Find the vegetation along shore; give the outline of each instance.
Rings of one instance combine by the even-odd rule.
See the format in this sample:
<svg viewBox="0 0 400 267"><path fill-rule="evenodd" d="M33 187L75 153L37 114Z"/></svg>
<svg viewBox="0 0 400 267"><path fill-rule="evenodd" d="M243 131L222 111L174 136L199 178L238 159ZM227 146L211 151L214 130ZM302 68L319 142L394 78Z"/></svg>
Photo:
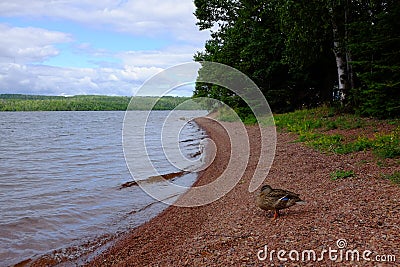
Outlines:
<svg viewBox="0 0 400 267"><path fill-rule="evenodd" d="M25 95L17 94L0 94L0 111L124 111L128 108L136 110L171 110L175 108L179 105L179 109L188 110L193 108L189 105L180 104L191 98L187 97L175 97L169 96L161 97L152 97L148 96L140 97L116 96L92 95L62 96ZM154 107L153 105L156 100Z"/></svg>

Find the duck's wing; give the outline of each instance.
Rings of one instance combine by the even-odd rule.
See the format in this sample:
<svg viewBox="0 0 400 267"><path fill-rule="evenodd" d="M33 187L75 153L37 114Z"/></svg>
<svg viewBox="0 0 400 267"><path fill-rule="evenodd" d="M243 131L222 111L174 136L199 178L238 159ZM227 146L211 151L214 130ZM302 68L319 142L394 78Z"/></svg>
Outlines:
<svg viewBox="0 0 400 267"><path fill-rule="evenodd" d="M273 189L268 195L268 197L271 197L279 199L284 198L292 199L293 198L298 198L299 196L300 195L293 192L287 190L279 189Z"/></svg>
<svg viewBox="0 0 400 267"><path fill-rule="evenodd" d="M284 209L294 205L299 201L301 201L300 197L299 199L299 194L297 194L293 192L281 189L274 189L273 191L268 194L268 198L270 199L273 204L273 207L278 210L280 209Z"/></svg>

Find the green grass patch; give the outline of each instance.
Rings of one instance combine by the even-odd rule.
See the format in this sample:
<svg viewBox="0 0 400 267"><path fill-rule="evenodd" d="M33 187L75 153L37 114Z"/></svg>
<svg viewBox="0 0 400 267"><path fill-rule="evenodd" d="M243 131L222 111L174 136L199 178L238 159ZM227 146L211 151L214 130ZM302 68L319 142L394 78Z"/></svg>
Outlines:
<svg viewBox="0 0 400 267"><path fill-rule="evenodd" d="M217 119L221 121L225 121L230 122L240 121L240 118L236 112L232 109L224 106L225 107L222 107L218 108L217 112Z"/></svg>
<svg viewBox="0 0 400 267"><path fill-rule="evenodd" d="M374 138L369 138L362 135L356 136L346 139L343 135L337 134L333 134L329 131L337 129L340 130L346 130L362 128L367 126L376 127L380 123L385 123L385 121L380 121L363 118L350 114L335 114L333 109L326 107L322 107L308 110L301 110L289 113L274 115L277 128L298 134L297 142L303 142L307 145L323 152L331 152L341 154L347 154L360 151L372 150L374 154L380 158L395 158L400 156L400 126L395 130L389 133L382 133L376 132ZM391 120L386 122L389 125L395 125L399 124L399 120Z"/></svg>
<svg viewBox="0 0 400 267"><path fill-rule="evenodd" d="M306 144L320 151L325 152L335 152L341 145L343 140L342 136L338 134L330 135L326 135L320 134L322 135L316 135L316 139L306 141Z"/></svg>
<svg viewBox="0 0 400 267"><path fill-rule="evenodd" d="M360 128L366 126L366 122L359 117L355 115L348 114L344 115L335 115L334 110L330 108L326 107L319 107L319 108L299 110L294 112L283 114L279 114L275 116L275 120L277 128L285 129L289 131L294 133L301 134L305 132L317 130L326 131L337 129L346 130Z"/></svg>
<svg viewBox="0 0 400 267"><path fill-rule="evenodd" d="M319 139L322 135L317 133L309 132L305 132L300 134L298 139L296 140L299 142L312 142Z"/></svg>
<svg viewBox="0 0 400 267"><path fill-rule="evenodd" d="M331 180L333 180L335 181L339 179L343 179L355 176L354 171L350 170L337 170L331 173L330 174Z"/></svg>
<svg viewBox="0 0 400 267"><path fill-rule="evenodd" d="M392 183L400 185L400 171L396 171L392 174L387 175L383 175L384 178L390 180Z"/></svg>
<svg viewBox="0 0 400 267"><path fill-rule="evenodd" d="M260 122L260 125L264 127L275 126L275 122L274 118L271 113L271 115L265 116L261 118L260 119L259 124Z"/></svg>
<svg viewBox="0 0 400 267"><path fill-rule="evenodd" d="M234 122L238 121L242 121L245 125L253 125L258 123L264 126L273 126L274 124L273 116L268 116L261 118L260 117L261 122L258 122L257 118L252 114L247 114L238 110L233 109L227 106L222 106L217 109L217 116L216 118L221 121Z"/></svg>
<svg viewBox="0 0 400 267"><path fill-rule="evenodd" d="M373 143L373 149L375 154L382 158L395 158L400 156L400 125L396 130L388 134L376 134Z"/></svg>
<svg viewBox="0 0 400 267"><path fill-rule="evenodd" d="M293 132L298 134L302 134L322 127L323 125L322 120L317 117L315 117L315 113L317 109L311 110L301 110L294 112L283 114L275 115L274 117L276 126L279 128L288 130L289 132Z"/></svg>
<svg viewBox="0 0 400 267"><path fill-rule="evenodd" d="M365 126L365 122L364 122L359 118L353 115L347 114L349 115L343 116L338 116L324 120L324 124L323 125L326 131L337 129L343 130L356 129Z"/></svg>

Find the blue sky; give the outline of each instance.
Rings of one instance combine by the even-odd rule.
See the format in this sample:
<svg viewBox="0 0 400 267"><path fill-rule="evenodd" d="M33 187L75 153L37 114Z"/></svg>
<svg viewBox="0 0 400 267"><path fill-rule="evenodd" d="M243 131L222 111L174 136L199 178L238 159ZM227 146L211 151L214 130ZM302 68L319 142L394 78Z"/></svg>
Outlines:
<svg viewBox="0 0 400 267"><path fill-rule="evenodd" d="M193 14L195 8L192 0L34 0L30 1L20 0L2 0L0 4L0 93L44 94L49 95L101 94L112 95L133 95L146 79L169 67L191 61L195 52L203 49L205 41L209 38L209 32L200 32L195 24L197 20ZM177 93L183 95L191 95L190 89L186 88Z"/></svg>

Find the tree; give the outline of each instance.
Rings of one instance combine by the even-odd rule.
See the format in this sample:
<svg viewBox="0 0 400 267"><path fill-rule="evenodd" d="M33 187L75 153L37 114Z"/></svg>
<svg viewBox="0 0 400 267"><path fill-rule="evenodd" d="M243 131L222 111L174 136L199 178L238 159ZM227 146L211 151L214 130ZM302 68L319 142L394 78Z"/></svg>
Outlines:
<svg viewBox="0 0 400 267"><path fill-rule="evenodd" d="M349 30L348 49L351 51L353 60L351 63L358 78L356 85L351 95L354 107L357 112L363 115L373 116L382 118L387 117L396 117L400 112L400 22L398 18L400 17L400 2L396 1L355 1L353 15L356 19L349 24Z"/></svg>
<svg viewBox="0 0 400 267"><path fill-rule="evenodd" d="M297 6L283 7L290 2L277 0L270 1L260 0L247 0L227 2L204 0L195 1L197 9L195 14L198 16L200 29L219 27L212 34L212 38L205 44L205 52L199 53L195 56L195 60L199 61L203 60L219 62L234 67L248 75L259 87L266 97L272 109L276 112L285 112L304 106L314 106L331 99L333 82L331 57L334 57L329 49L321 49L322 45L318 44L318 49L308 50L315 43L298 37L299 31L287 30L293 29L292 25L296 20L282 20L287 16L298 11ZM212 86L198 85L195 92L195 96L204 96L213 97L231 103L235 96L225 89ZM299 44L296 40L300 41L306 49L299 50ZM315 50L323 50L325 53L316 53ZM227 7L235 7L227 11ZM311 9L311 5L306 7ZM206 6L205 10L201 11Z"/></svg>
<svg viewBox="0 0 400 267"><path fill-rule="evenodd" d="M200 29L213 28L217 25L219 28L212 33L212 38L206 42L205 51L195 55L195 61L210 61L217 62L231 66L241 71L250 77L260 88L264 94L273 90L278 91L288 89L287 82L288 67L281 61L283 48L283 39L280 32L279 23L275 14L276 10L274 5L265 1L256 0L236 1L220 1L196 0L195 3L198 8L195 13L199 20L198 24ZM245 104L228 89L210 85L201 84L197 84L194 96L205 96L219 99L234 108L243 109ZM279 107L279 99L269 99L270 105ZM207 7L204 12L200 11L203 7ZM215 15L219 12L223 14L219 16ZM227 6L231 9L226 10Z"/></svg>
<svg viewBox="0 0 400 267"><path fill-rule="evenodd" d="M246 74L259 86L274 112L289 111L298 108L315 106L337 100L348 110L354 110L362 114L381 117L399 115L399 86L400 38L399 30L400 2L393 0L388 1L370 0L314 0L306 1L284 0L195 0L199 29L209 29L213 31L210 40L206 42L205 51L195 54L195 60L200 61L204 60L222 63L238 69ZM204 84L196 84L195 96L204 96L216 98L225 102L235 108L242 108L243 104L234 94L225 88Z"/></svg>

